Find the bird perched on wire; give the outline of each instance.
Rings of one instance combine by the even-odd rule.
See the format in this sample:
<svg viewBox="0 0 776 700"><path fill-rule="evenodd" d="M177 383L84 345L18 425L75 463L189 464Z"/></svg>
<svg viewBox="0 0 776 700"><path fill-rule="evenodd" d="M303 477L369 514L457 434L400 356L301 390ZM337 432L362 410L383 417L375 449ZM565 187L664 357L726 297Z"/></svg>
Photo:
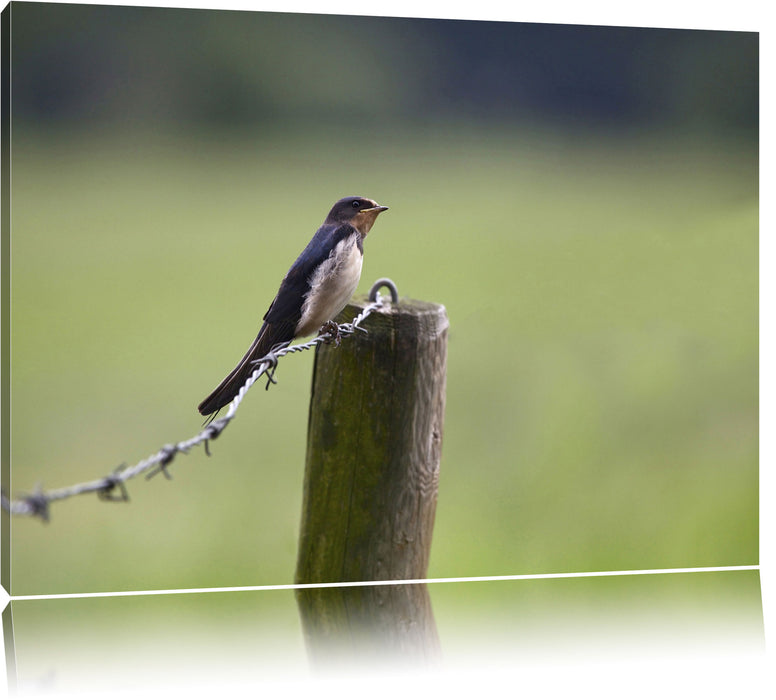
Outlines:
<svg viewBox="0 0 776 700"><path fill-rule="evenodd" d="M231 402L256 367L252 361L262 358L278 345L287 344L295 338L310 335L334 318L345 306L354 292L360 279L363 257L363 242L379 214L389 208L367 198L350 196L336 202L323 223L282 280L278 293L263 318L264 322L255 340L236 367L198 407L200 414L208 416Z"/></svg>

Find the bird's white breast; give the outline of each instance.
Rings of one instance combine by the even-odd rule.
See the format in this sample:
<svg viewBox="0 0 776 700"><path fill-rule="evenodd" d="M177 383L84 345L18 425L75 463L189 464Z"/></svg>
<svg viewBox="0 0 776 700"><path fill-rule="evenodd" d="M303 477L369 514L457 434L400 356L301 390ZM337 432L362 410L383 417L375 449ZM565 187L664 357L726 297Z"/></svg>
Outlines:
<svg viewBox="0 0 776 700"><path fill-rule="evenodd" d="M309 280L310 289L303 303L301 317L296 329L296 336L305 336L314 333L327 321L333 319L351 298L359 282L362 267L363 255L357 244L358 234L354 233L339 242L328 257L315 271Z"/></svg>

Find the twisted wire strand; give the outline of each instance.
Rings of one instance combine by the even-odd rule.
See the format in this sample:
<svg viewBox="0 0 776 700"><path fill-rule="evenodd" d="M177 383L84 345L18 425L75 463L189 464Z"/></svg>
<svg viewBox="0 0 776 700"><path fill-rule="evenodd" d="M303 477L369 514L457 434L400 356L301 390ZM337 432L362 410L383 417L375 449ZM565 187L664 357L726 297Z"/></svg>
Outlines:
<svg viewBox="0 0 776 700"><path fill-rule="evenodd" d="M12 515L36 516L47 522L50 517L50 503L88 493L96 493L102 500L115 501L129 501L125 482L147 472L147 479L161 472L168 479L172 478L167 469L177 454L185 454L202 443L209 456L209 441L217 438L232 420L251 386L263 375L267 375L267 389L274 381L274 372L281 357L311 349L321 343L334 340L338 343L340 337L346 337L358 331L368 332L359 326L370 314L384 305L375 283L370 294L370 301L351 322L338 325L321 333L310 341L301 344L276 347L262 358L253 362L256 367L229 405L226 414L221 417L213 416L201 431L190 439L165 445L153 454L131 466L121 465L110 474L98 479L44 492L39 483L33 492L12 500L4 492L0 492L0 507ZM384 280L377 280L384 285Z"/></svg>

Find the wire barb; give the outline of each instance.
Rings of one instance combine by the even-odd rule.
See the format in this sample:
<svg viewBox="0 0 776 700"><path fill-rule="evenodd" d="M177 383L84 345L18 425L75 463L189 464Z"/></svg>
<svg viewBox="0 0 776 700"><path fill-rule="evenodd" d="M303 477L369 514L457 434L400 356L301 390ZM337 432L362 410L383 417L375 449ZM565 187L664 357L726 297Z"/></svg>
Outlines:
<svg viewBox="0 0 776 700"><path fill-rule="evenodd" d="M22 500L29 506L32 515L40 517L45 522L49 522L50 518L49 500L43 492L38 488L35 493L24 496Z"/></svg>
<svg viewBox="0 0 776 700"><path fill-rule="evenodd" d="M321 343L333 342L338 346L341 339L351 335L357 330L368 332L359 325L374 311L383 307L383 302L377 290L380 286L389 286L394 303L398 298L395 286L390 280L381 279L375 284L370 292L369 302L351 322L340 324L332 322L323 326L317 336L308 342L292 346L287 343L277 345L264 357L253 362L256 368L246 381L228 407L227 414L219 418L213 413L198 434L185 441L165 445L154 454L132 466L122 464L109 475L93 481L44 492L39 485L33 493L22 495L17 500L11 500L4 490L0 491L0 508L12 515L25 515L38 517L47 523L50 518L50 503L86 493L96 493L100 500L115 502L129 502L126 482L142 473L149 479L161 472L168 479L172 478L169 468L177 454L185 454L202 443L206 455L210 456L209 442L219 437L234 417L239 406L251 386L263 375L267 375L267 386L278 383L274 377L280 357L310 349Z"/></svg>
<svg viewBox="0 0 776 700"><path fill-rule="evenodd" d="M104 487L97 491L98 498L102 500L116 502L129 502L129 498L128 491L123 481L115 473L104 478ZM113 492L117 489L119 490L118 496Z"/></svg>
<svg viewBox="0 0 776 700"><path fill-rule="evenodd" d="M172 461L176 454L181 450L178 445L167 444L158 452L161 457L156 467L149 472L146 476L146 480L150 480L154 476L159 473L163 473L166 479L171 480L172 478L171 474L167 471L167 467Z"/></svg>

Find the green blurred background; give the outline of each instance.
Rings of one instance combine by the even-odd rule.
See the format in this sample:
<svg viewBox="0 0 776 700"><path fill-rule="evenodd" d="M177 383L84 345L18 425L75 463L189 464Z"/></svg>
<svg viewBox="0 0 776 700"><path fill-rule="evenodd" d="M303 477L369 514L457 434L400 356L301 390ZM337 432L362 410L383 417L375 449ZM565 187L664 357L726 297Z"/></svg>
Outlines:
<svg viewBox="0 0 776 700"><path fill-rule="evenodd" d="M435 577L755 564L758 556L758 35L739 33L35 4L12 9L12 492L91 480L199 431L197 404L232 367L250 343L285 271L338 197L359 193L391 206L368 237L360 294L378 277L391 276L402 295L442 303L450 316L447 407L440 489L429 576ZM293 579L300 511L312 353L282 362L276 388L253 390L208 459L200 449L174 461L172 478L129 482L130 504L107 504L85 496L52 505L52 523L20 518L12 521L12 594L290 583Z"/></svg>

